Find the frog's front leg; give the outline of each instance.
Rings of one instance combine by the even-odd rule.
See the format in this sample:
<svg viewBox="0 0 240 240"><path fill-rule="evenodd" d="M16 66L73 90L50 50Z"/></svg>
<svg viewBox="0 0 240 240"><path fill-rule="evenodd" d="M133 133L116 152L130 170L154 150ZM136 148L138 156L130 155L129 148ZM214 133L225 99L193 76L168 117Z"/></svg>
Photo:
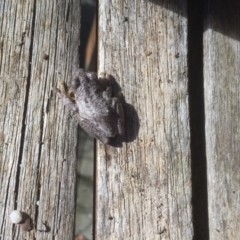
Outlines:
<svg viewBox="0 0 240 240"><path fill-rule="evenodd" d="M109 100L112 96L112 89L113 88L109 87L104 91L103 90L102 97L107 100L108 98Z"/></svg>
<svg viewBox="0 0 240 240"><path fill-rule="evenodd" d="M63 103L68 109L73 111L75 113L78 111L76 106L74 97L72 95L72 91L71 89L67 89L66 83L62 82L60 83L61 89L55 88L54 90L57 94L60 99L61 99Z"/></svg>

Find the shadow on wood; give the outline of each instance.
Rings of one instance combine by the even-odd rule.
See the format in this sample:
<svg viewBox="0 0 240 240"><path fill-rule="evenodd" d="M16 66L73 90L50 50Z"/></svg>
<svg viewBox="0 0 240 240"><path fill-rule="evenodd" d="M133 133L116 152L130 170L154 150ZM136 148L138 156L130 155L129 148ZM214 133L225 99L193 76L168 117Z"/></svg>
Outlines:
<svg viewBox="0 0 240 240"><path fill-rule="evenodd" d="M189 91L189 109L190 121L191 143L191 159L192 181L192 210L193 218L194 240L201 239L209 239L208 214L208 205L207 182L207 164L205 142L205 131L204 98L203 60L203 3L191 3L189 3L188 18L188 55L189 77L189 83L188 87Z"/></svg>
<svg viewBox="0 0 240 240"><path fill-rule="evenodd" d="M125 98L123 94L121 94L120 99L124 108L124 124L125 130L124 135L118 135L114 138L111 139L109 145L116 147L122 147L122 146L124 142L130 142L134 141L137 137L139 130L140 124L138 115L134 107L130 104L126 103ZM115 78L111 75L110 76L111 80L114 94L113 93L114 96L118 94L118 93L122 91L121 87L120 87Z"/></svg>

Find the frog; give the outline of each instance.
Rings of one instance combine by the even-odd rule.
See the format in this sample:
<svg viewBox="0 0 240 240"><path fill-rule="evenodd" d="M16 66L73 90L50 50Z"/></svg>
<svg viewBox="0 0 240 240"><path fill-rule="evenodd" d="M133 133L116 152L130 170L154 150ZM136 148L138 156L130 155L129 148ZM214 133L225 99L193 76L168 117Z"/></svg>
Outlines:
<svg viewBox="0 0 240 240"><path fill-rule="evenodd" d="M77 116L76 118L80 126L88 133L105 144L109 143L111 139L124 134L124 111L123 104L121 100L121 93L113 90L112 78L109 74L101 73L98 78L97 73L83 70L85 69L79 68L74 75L69 87L65 82L61 82L61 88L55 88L55 91L65 106Z"/></svg>

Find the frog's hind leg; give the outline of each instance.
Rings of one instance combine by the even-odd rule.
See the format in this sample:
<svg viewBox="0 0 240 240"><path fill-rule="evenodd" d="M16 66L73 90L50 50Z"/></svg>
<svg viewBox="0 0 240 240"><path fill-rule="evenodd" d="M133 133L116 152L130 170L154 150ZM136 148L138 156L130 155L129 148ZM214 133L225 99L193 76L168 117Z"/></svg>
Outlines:
<svg viewBox="0 0 240 240"><path fill-rule="evenodd" d="M109 143L109 139L104 132L100 129L99 129L97 125L86 119L81 118L79 117L78 121L80 125L84 130L97 139L101 141L105 144L107 144Z"/></svg>
<svg viewBox="0 0 240 240"><path fill-rule="evenodd" d="M118 123L117 121L118 133L119 135L123 135L124 133L124 112L123 107L120 101L118 100L116 104L116 111L118 115Z"/></svg>

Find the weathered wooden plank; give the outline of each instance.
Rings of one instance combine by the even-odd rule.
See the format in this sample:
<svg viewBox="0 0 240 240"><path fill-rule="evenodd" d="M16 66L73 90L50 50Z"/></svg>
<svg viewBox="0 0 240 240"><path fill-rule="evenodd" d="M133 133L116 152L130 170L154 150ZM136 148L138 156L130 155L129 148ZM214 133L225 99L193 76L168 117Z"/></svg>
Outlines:
<svg viewBox="0 0 240 240"><path fill-rule="evenodd" d="M239 209L240 183L240 176L239 172L240 166L240 154L239 150L240 134L240 129L239 125L240 117L239 77L240 73L239 66L240 47L239 42L240 35L239 30L239 17L240 5L239 1L221 1L209 0L207 6L207 18L205 23L204 44L204 75L205 97L205 111L206 121L205 126L208 179L209 222L209 231L210 239L240 239L239 223L240 219Z"/></svg>
<svg viewBox="0 0 240 240"><path fill-rule="evenodd" d="M191 173L188 95L187 60L187 26L186 11L186 1L182 1L174 6L167 1L140 1L136 0L120 1L99 1L99 72L106 72L112 75L122 88L126 100L125 113L126 127L125 140L122 147L116 148L97 142L96 220L95 233L95 239L193 239L191 205Z"/></svg>
<svg viewBox="0 0 240 240"><path fill-rule="evenodd" d="M66 118L67 113L52 91L53 87L57 86L58 81L71 79L72 71L76 69L78 64L78 52L80 28L80 4L78 0L68 1L13 1L1 1L0 6L1 43L0 70L1 113L0 120L1 127L0 138L1 159L0 172L1 179L0 184L0 215L1 239L72 239L74 234L75 196L76 147L77 137L76 129L77 125L71 118ZM11 224L8 215L14 208L28 213L34 222L34 229L28 233L19 231L19 227Z"/></svg>

